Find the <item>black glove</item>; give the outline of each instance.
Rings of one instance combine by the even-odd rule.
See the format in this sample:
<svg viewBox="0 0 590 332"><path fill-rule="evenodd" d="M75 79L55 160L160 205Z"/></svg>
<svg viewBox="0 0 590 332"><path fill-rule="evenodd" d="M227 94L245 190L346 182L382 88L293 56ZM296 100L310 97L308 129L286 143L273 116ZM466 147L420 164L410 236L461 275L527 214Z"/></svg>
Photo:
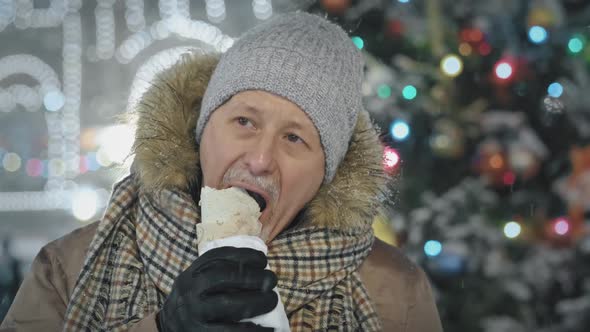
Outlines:
<svg viewBox="0 0 590 332"><path fill-rule="evenodd" d="M195 260L188 269L183 272L176 278L171 292L157 316L158 329L162 332L201 331L273 331L273 328L265 328L250 322L238 323L241 319L254 317L271 311L278 304L278 296L272 289L277 285L277 277L271 270L265 270L267 263L266 256L260 251L248 248L220 247L207 252Z"/></svg>

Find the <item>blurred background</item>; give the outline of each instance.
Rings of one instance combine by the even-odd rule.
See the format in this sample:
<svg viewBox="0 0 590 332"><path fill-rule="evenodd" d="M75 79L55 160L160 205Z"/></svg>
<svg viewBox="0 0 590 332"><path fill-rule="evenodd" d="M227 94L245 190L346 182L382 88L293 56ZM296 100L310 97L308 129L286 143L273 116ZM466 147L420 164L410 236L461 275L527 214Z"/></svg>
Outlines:
<svg viewBox="0 0 590 332"><path fill-rule="evenodd" d="M119 121L156 71L172 63L179 51L187 47L223 52L243 31L281 12L303 10L324 15L343 27L366 58L363 92L366 107L380 127L385 148L383 168L395 178L385 212L373 221L377 237L399 247L424 268L431 280L445 331L586 331L590 330L590 121L590 1L581 0L320 0L241 0L161 1L0 0L0 269L0 320L4 315L34 256L44 244L101 217L113 183L126 173L134 130Z"/></svg>

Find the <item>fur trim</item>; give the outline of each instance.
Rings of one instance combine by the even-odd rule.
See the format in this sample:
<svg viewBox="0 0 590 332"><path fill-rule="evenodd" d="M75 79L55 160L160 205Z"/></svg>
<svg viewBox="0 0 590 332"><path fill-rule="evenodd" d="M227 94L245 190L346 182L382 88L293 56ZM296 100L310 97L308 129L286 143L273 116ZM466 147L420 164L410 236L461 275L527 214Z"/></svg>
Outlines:
<svg viewBox="0 0 590 332"><path fill-rule="evenodd" d="M199 187L199 155L194 130L198 117L201 101L209 80L218 61L218 56L205 56L188 53L182 55L181 59L172 67L159 73L139 101L134 111L136 120L136 131L133 151L135 155L133 167L140 180L141 191L156 191L162 188L176 187L187 191L193 186Z"/></svg>
<svg viewBox="0 0 590 332"><path fill-rule="evenodd" d="M137 105L135 111L137 129L134 150L135 155L133 168L137 175L142 191L157 191L163 188L177 188L191 192L196 199L200 188L200 178L199 157L194 131L203 94L218 61L218 55L204 55L187 53L173 66L158 74ZM306 213L305 226L348 228L372 222L373 217L377 214L380 204L379 200L385 192L388 179L382 170L382 146L379 141L377 132L365 110L360 115L347 153L332 182L322 186L318 194L310 203Z"/></svg>
<svg viewBox="0 0 590 332"><path fill-rule="evenodd" d="M380 199L386 196L386 186L388 179L382 169L383 147L379 141L377 132L370 119L368 112L364 111L360 112L347 154L338 169L335 177L330 184L322 186L318 194L310 203L306 220L317 226L326 227L354 227L364 223L371 223L374 216L378 214L381 203Z"/></svg>

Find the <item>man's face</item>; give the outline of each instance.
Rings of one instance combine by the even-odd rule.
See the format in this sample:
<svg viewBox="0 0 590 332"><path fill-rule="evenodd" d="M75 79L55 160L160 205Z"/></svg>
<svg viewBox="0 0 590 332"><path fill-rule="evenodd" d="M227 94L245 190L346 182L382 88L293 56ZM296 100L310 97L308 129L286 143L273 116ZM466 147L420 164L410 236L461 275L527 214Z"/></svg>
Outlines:
<svg viewBox="0 0 590 332"><path fill-rule="evenodd" d="M200 148L200 159L203 175L203 185L218 189L223 189L234 186L246 189L255 197L263 209L260 219L262 226L262 237L267 243L288 226L298 213L317 193L322 183L324 176L325 159L318 132L309 118L297 105L283 98L264 91L253 90L238 93L212 113L203 131Z"/></svg>

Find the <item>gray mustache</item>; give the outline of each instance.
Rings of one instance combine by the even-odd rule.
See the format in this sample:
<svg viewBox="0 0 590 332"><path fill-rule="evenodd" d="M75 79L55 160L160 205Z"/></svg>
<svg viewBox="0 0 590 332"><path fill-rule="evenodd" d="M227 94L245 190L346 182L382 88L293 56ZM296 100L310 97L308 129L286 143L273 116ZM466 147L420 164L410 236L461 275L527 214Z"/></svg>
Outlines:
<svg viewBox="0 0 590 332"><path fill-rule="evenodd" d="M270 197L273 202L276 202L279 192L280 185L279 181L274 179L270 177L257 177L253 176L246 170L234 168L230 168L224 175L222 182L226 184L233 182L240 182L248 184L260 188L270 195Z"/></svg>

